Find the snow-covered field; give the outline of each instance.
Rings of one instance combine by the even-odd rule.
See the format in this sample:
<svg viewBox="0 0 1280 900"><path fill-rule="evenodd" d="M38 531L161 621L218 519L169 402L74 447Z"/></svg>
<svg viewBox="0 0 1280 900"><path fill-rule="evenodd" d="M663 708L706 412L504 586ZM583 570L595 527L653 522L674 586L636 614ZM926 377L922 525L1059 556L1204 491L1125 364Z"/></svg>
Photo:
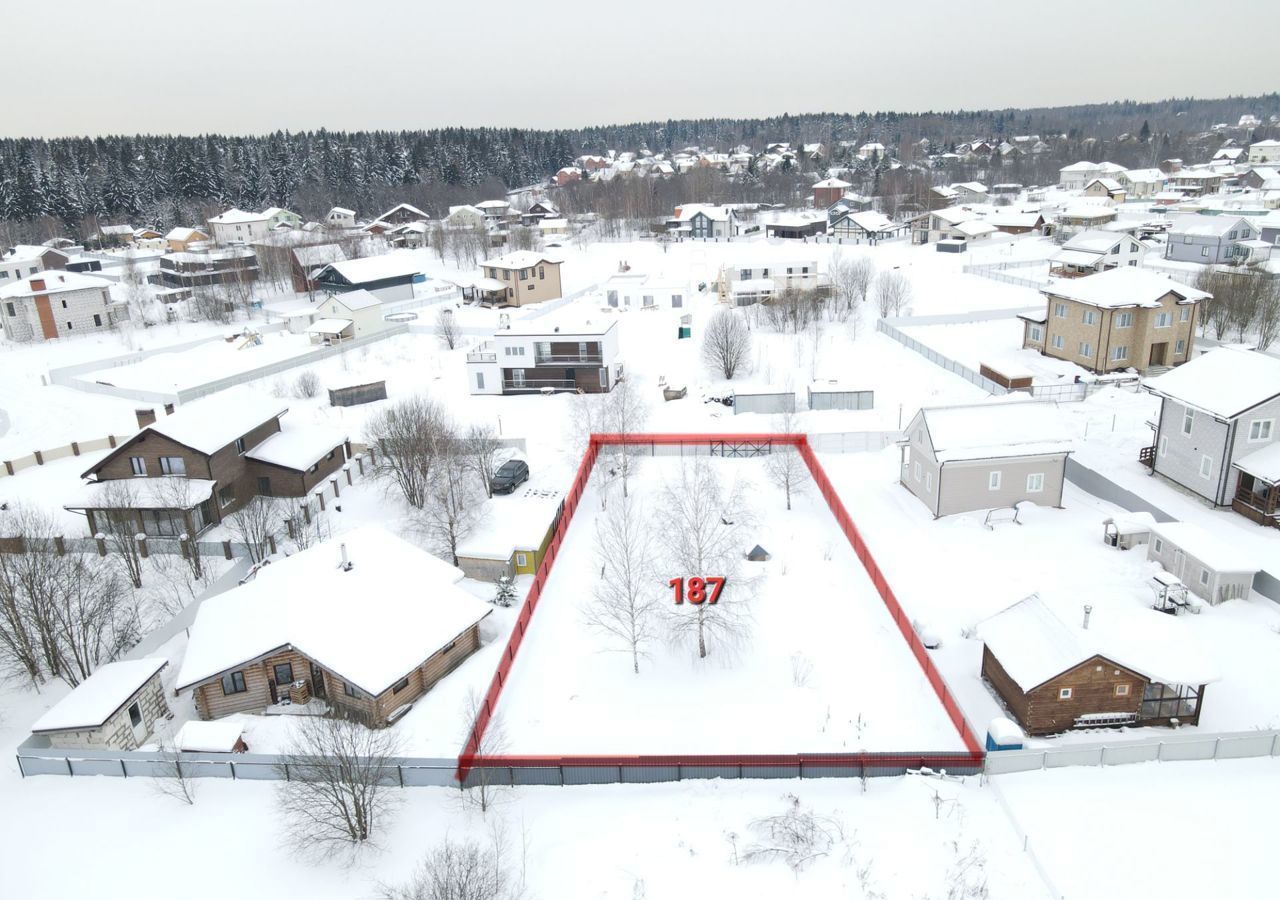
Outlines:
<svg viewBox="0 0 1280 900"><path fill-rule="evenodd" d="M750 636L731 649L712 639L709 656L701 661L689 647L654 644L635 675L625 647L595 632L585 619L588 605L599 601L590 587L599 567L596 532L601 513L595 486L585 493L547 583L498 708L510 752L519 754L718 753L781 753L837 751L964 750L963 744L807 473L804 492L787 511L781 490L767 480L762 459L715 459L710 464L729 494L735 481L744 489L744 509L734 514L753 523L745 528L743 554L759 543L773 556L768 562L741 563L743 587L732 582L726 591L749 591ZM661 490L680 479L681 458L662 456L643 460L629 489L658 529L662 528ZM652 594L660 597L660 615L691 615L693 607L676 608L668 578L720 574L660 570L654 572ZM619 488L609 491L617 504Z"/></svg>

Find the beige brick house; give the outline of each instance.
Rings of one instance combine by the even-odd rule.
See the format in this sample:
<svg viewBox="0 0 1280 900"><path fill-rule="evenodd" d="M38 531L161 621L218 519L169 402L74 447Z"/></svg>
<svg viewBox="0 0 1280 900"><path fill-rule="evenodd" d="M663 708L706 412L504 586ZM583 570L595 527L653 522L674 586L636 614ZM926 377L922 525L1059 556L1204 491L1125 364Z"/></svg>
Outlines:
<svg viewBox="0 0 1280 900"><path fill-rule="evenodd" d="M1046 313L1019 316L1024 320L1024 348L1033 349L1045 355L1066 360L1098 374L1131 368L1143 370L1177 366L1189 360L1198 316L1198 303L1212 295L1139 268L1122 267L1079 278L1054 281L1041 291L1047 299Z"/></svg>
<svg viewBox="0 0 1280 900"><path fill-rule="evenodd" d="M497 295L500 305L519 307L525 305L560 298L562 293L559 261L549 259L532 251L516 251L502 257L486 260L480 264L485 277L503 285Z"/></svg>

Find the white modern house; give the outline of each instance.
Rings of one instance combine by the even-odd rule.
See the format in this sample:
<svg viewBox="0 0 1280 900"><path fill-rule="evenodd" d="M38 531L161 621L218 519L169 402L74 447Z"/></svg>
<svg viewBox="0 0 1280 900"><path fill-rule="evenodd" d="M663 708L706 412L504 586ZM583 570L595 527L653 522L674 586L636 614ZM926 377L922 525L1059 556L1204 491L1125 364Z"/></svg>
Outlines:
<svg viewBox="0 0 1280 900"><path fill-rule="evenodd" d="M747 306L766 300L775 294L789 289L798 290L810 290L829 283L827 276L819 273L817 259L762 258L740 259L721 267L717 284L719 299L735 306Z"/></svg>
<svg viewBox="0 0 1280 900"><path fill-rule="evenodd" d="M356 223L356 215L353 210L346 208L335 206L329 210L324 219L324 224L331 228L354 228Z"/></svg>
<svg viewBox="0 0 1280 900"><path fill-rule="evenodd" d="M272 219L265 213L244 211L237 208L233 208L208 220L211 236L216 244L223 246L233 244L249 244L266 238L272 230Z"/></svg>
<svg viewBox="0 0 1280 900"><path fill-rule="evenodd" d="M493 337L467 354L467 380L470 393L487 395L573 392L600 393L612 390L622 374L617 322L609 313L602 313L589 320L553 315L514 323L511 328L499 331Z"/></svg>

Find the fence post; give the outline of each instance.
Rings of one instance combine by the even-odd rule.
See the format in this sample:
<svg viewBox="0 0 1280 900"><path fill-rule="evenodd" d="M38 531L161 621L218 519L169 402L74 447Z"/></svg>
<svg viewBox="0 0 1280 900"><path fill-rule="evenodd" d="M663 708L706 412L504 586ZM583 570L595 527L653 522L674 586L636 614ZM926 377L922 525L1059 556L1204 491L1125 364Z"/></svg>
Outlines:
<svg viewBox="0 0 1280 900"><path fill-rule="evenodd" d="M329 482L333 489L336 500L340 495L337 476L329 477Z"/></svg>
<svg viewBox="0 0 1280 900"><path fill-rule="evenodd" d="M74 771L71 765L69 758L64 756L64 762L67 768L68 774L69 776L74 777Z"/></svg>
<svg viewBox="0 0 1280 900"><path fill-rule="evenodd" d="M357 465L359 473L362 477L364 473L363 454L359 455L355 455L354 459Z"/></svg>
<svg viewBox="0 0 1280 900"><path fill-rule="evenodd" d="M232 779L233 781L237 779L235 766L234 761L229 760L228 762Z"/></svg>
<svg viewBox="0 0 1280 900"><path fill-rule="evenodd" d="M400 788L404 788L403 768L401 764L397 764L397 768Z"/></svg>
<svg viewBox="0 0 1280 900"><path fill-rule="evenodd" d="M63 556L66 554L65 541L63 536L59 535L54 537L55 552L57 556Z"/></svg>
<svg viewBox="0 0 1280 900"><path fill-rule="evenodd" d="M1162 757L1164 742L1160 741L1157 746L1157 754L1156 761L1162 761Z"/></svg>
<svg viewBox="0 0 1280 900"><path fill-rule="evenodd" d="M147 539L145 534L139 534L136 539L140 556L140 557L144 559L148 558L149 554L147 543Z"/></svg>
<svg viewBox="0 0 1280 900"><path fill-rule="evenodd" d="M344 465L343 470L345 472L346 478L347 483L349 486L353 484L353 479L351 471L349 464L348 465Z"/></svg>
<svg viewBox="0 0 1280 900"><path fill-rule="evenodd" d="M232 560L233 556L230 540L224 540L222 543L223 551L225 559Z"/></svg>
<svg viewBox="0 0 1280 900"><path fill-rule="evenodd" d="M1221 738L1216 736L1215 740L1213 760L1217 761L1219 757L1219 753Z"/></svg>
<svg viewBox="0 0 1280 900"><path fill-rule="evenodd" d="M277 553L277 549L276 542L274 535L268 535L267 539L271 554L274 555Z"/></svg>
<svg viewBox="0 0 1280 900"><path fill-rule="evenodd" d="M119 760L121 769L121 773L122 777L127 778L128 776L127 770L123 756Z"/></svg>

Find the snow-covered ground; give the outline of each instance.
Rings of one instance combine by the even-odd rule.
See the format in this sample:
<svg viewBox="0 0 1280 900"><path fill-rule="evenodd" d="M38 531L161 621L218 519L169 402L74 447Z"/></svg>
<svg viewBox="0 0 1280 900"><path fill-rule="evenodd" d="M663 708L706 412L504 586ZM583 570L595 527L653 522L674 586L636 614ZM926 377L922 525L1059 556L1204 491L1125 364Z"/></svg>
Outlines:
<svg viewBox="0 0 1280 900"><path fill-rule="evenodd" d="M741 587L733 577L727 591L749 592L749 637L731 650L712 637L705 661L688 647L652 642L636 676L625 646L594 631L586 620L588 606L599 601L590 587L599 565L596 535L601 513L596 486L584 493L497 709L512 754L722 753L783 753L836 751L961 750L965 748L848 543L807 476L790 512L780 489L767 480L762 459L715 459L710 462L728 495L736 484L744 491L744 509L733 514L751 523L744 529L742 554L758 543L773 556L768 562L741 562ZM681 458L662 456L643 460L628 489L657 529L662 529L661 491L680 481ZM668 578L723 574L657 569L649 596L659 597L659 616L692 615L693 606L676 609Z"/></svg>

